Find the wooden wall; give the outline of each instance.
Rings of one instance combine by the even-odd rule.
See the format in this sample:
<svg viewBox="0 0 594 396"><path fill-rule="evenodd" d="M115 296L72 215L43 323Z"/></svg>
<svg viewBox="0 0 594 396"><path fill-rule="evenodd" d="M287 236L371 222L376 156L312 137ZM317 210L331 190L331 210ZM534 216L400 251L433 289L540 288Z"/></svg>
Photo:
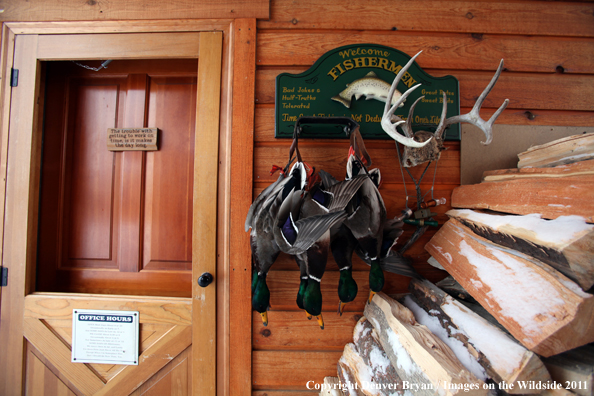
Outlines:
<svg viewBox="0 0 594 396"><path fill-rule="evenodd" d="M482 113L486 119L508 97L511 103L497 122L504 124L590 126L594 124L594 4L542 1L468 2L464 1L328 0L323 3L314 0L271 0L270 19L257 22L256 85L256 104L254 146L254 197L276 178L268 173L273 164L282 165L286 163L290 141L274 139L274 84L276 75L282 72L298 73L306 70L326 51L348 44L374 43L393 47L412 55L423 49L423 53L417 60L420 66L434 76L453 75L459 79L462 111L467 112L489 81L501 58L505 58L505 70L485 103ZM307 381L322 382L324 376L336 375L336 365L344 346L352 337L352 329L362 312L368 291L368 268L359 260L354 266L354 277L359 283L359 297L348 305L342 318L337 315L338 298L336 292L338 277L337 268L331 257L322 284L325 330L320 330L314 321L308 321L294 303L299 280L296 264L287 256L281 256L270 272L268 279L272 295L268 326L264 327L258 314L253 315L252 385L254 395L278 396L288 394L295 396L305 393ZM404 190L393 141L368 141L366 144L375 166L381 169L385 181L380 189L390 217L396 216L405 205ZM300 147L304 160L340 179L344 177L348 142L333 140L300 140ZM452 141L439 162L434 196L449 199L452 189L460 184L460 144ZM423 247L434 229L416 243L408 252L419 272L434 282L444 275L426 264L428 256ZM389 274L384 291L398 293L406 290L409 279ZM443 223L448 205L437 208L438 220ZM406 240L412 231L407 231L400 240ZM430 185L430 176L424 185L425 191ZM413 194L410 204L417 202Z"/></svg>

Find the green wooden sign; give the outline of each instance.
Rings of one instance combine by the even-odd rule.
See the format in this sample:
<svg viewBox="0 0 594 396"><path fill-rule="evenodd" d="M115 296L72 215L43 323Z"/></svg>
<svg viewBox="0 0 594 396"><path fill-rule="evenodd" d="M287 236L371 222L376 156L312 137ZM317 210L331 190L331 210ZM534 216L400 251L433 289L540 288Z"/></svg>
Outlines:
<svg viewBox="0 0 594 396"><path fill-rule="evenodd" d="M300 74L281 73L276 77L275 111L276 126L275 137L280 138L292 138L295 123L300 116L328 117L350 117L358 123L363 137L374 139L391 139L381 128L380 124L385 104L379 97L383 91L385 98L396 75L411 57L403 52L389 47L372 44L358 44L340 47L326 53L308 70ZM447 94L447 117L458 115L460 110L458 81L454 76L434 77L423 71L415 61L401 79L397 89L402 93L418 83L422 84L407 99L403 107L398 108L395 114L405 120L408 116L410 106L421 96L426 96L416 106L412 121L413 131L421 130L434 131L441 116L443 101L442 90ZM341 126L317 125L304 126L301 137L320 138L347 138ZM445 140L460 140L460 124L453 124L446 130Z"/></svg>

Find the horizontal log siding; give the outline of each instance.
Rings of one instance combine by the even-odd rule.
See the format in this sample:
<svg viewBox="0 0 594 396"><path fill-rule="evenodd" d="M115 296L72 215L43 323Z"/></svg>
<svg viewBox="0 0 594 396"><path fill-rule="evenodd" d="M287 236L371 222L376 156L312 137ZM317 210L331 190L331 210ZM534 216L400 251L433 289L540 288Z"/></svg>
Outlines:
<svg viewBox="0 0 594 396"><path fill-rule="evenodd" d="M273 164L282 165L286 163L290 141L274 139L274 101L275 79L280 72L302 73L327 51L343 45L362 43L376 43L399 49L411 55L423 49L417 63L434 76L454 75L460 81L461 111L467 112L489 81L501 58L505 58L505 70L485 103L481 113L486 120L507 97L511 102L497 123L518 125L594 126L594 2L509 1L495 2L377 0L373 2L329 0L322 3L315 0L271 0L269 20L258 21L255 130L254 135L254 197L274 180L268 172ZM368 267L358 257L354 258L354 277L359 283L359 296L349 305L341 318L336 314L338 299L336 292L339 273L331 256L322 284L325 330L320 330L314 320L309 322L294 304L300 277L292 257L281 254L268 276L272 307L267 328L263 326L259 315L253 314L253 395L297 395L307 391L307 381L321 383L326 375L336 375L336 363L345 344L351 340L353 327L362 313L368 291ZM369 141L365 142L374 164L382 170L383 184L380 189L390 217L396 216L405 205L405 195L393 141ZM347 141L317 139L300 142L300 150L305 161L342 179L345 172ZM439 163L434 196L448 198L448 204L434 209L441 224L445 221L452 189L460 184L460 145L449 141ZM431 230L406 252L420 273L435 282L444 274L426 263L428 256L423 247L436 230ZM405 292L409 278L388 274L385 289L388 293ZM431 185L432 167L423 185L426 192ZM406 230L400 241L408 240L413 228ZM413 187L406 177L409 195ZM413 192L409 205L416 203ZM420 170L414 169L413 175L418 176Z"/></svg>

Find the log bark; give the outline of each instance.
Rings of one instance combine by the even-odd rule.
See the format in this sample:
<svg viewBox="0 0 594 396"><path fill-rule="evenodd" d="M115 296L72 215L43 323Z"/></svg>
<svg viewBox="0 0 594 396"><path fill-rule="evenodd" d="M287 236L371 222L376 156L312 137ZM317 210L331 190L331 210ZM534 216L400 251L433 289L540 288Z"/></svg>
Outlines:
<svg viewBox="0 0 594 396"><path fill-rule="evenodd" d="M415 321L414 316L407 308L382 293L378 293L373 298L372 302L367 305L364 312L365 317L372 323L378 335L381 344L396 371L403 382L403 388L418 385L420 389L408 388L416 395L433 395L437 393L447 395L486 395L487 391L483 388L484 382L478 379L462 366L449 347L427 329Z"/></svg>
<svg viewBox="0 0 594 396"><path fill-rule="evenodd" d="M531 167L549 167L581 161L594 158L594 134L590 133L571 136L553 141L546 144L532 147L525 151L518 154L519 161L518 168Z"/></svg>
<svg viewBox="0 0 594 396"><path fill-rule="evenodd" d="M450 219L436 234L425 247L428 252L439 261L456 280L525 347L543 356L551 356L594 341L594 296L584 292L574 283L547 265L521 253L495 245L474 233L455 219Z"/></svg>
<svg viewBox="0 0 594 396"><path fill-rule="evenodd" d="M579 220L561 219L551 220L539 219L534 216L504 216L480 213L468 210L449 210L448 216L455 218L478 235L500 245L522 252L550 265L581 286L583 290L589 290L594 284L594 226Z"/></svg>
<svg viewBox="0 0 594 396"><path fill-rule="evenodd" d="M514 394L539 393L539 390L526 391L519 388L518 381L547 382L550 378L549 373L540 359L532 352L527 350L506 334L467 308L427 280L420 280L412 279L409 288L411 295L407 297L405 305L414 312L417 321L430 327L439 327L434 333L447 343L456 345L452 349L461 362L466 363L465 367L478 377L484 380L489 378L498 383L504 381L508 384L515 384L507 393ZM505 351L504 357L500 352Z"/></svg>
<svg viewBox="0 0 594 396"><path fill-rule="evenodd" d="M439 287L439 288L458 300L461 300L476 304L476 300L451 276L448 276L435 284ZM437 262L433 257L431 258Z"/></svg>
<svg viewBox="0 0 594 396"><path fill-rule="evenodd" d="M349 380L355 383L358 390L363 394L372 396L396 394L403 394L401 381L399 377L379 342L377 334L372 325L366 318L362 317L358 322L353 332L353 342L346 345L340 360L339 365L349 373Z"/></svg>
<svg viewBox="0 0 594 396"><path fill-rule="evenodd" d="M354 344L363 362L369 369L369 374L371 374L371 381L376 389L382 394L403 393L401 380L380 343L379 337L372 324L363 316L355 326L353 340ZM359 377L359 383L365 381L363 378Z"/></svg>
<svg viewBox="0 0 594 396"><path fill-rule="evenodd" d="M553 379L572 391L574 393L583 396L594 396L594 344L590 344L549 358L544 358L544 363L549 371Z"/></svg>

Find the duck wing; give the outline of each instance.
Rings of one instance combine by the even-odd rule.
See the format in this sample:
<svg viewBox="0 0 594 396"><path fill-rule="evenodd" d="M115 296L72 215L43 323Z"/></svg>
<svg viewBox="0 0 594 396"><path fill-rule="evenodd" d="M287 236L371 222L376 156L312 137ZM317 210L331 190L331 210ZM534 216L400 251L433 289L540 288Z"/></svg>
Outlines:
<svg viewBox="0 0 594 396"><path fill-rule="evenodd" d="M324 188L322 183L315 186L310 191L303 207L303 217L344 210L348 204L355 195L367 178L367 175L360 175L354 178L336 183L328 188Z"/></svg>
<svg viewBox="0 0 594 396"><path fill-rule="evenodd" d="M363 185L369 179L367 175L362 174L350 179L339 182L326 189L326 190L332 197L328 210L332 212L344 209Z"/></svg>
<svg viewBox="0 0 594 396"><path fill-rule="evenodd" d="M288 254L294 255L304 253L330 229L334 225L344 220L347 215L345 211L341 211L332 213L312 216L295 221L291 214L287 216L282 224L278 223L274 230L275 239L281 250Z"/></svg>
<svg viewBox="0 0 594 396"><path fill-rule="evenodd" d="M255 214L261 209L262 203L266 200L285 177L281 173L276 181L265 188L252 203L247 214L245 224L245 232L249 231L249 229L253 227L254 219Z"/></svg>
<svg viewBox="0 0 594 396"><path fill-rule="evenodd" d="M388 256L380 259L380 266L384 271L417 279L424 279L414 268L410 259L392 251ZM360 258L368 265L371 266L371 261L369 258L361 249L357 248L355 251Z"/></svg>
<svg viewBox="0 0 594 396"><path fill-rule="evenodd" d="M423 279L423 277L416 271L412 265L411 260L394 252L393 253L384 258L380 259L380 265L384 271L393 273L418 279Z"/></svg>
<svg viewBox="0 0 594 396"><path fill-rule="evenodd" d="M323 187L328 188L337 183L339 181L330 174L323 170L320 170L318 173L322 181Z"/></svg>
<svg viewBox="0 0 594 396"><path fill-rule="evenodd" d="M384 226L383 234L382 245L380 253L380 257L386 257L390 252L392 248L396 243L399 237L403 232L403 222L391 219L392 220L387 220Z"/></svg>
<svg viewBox="0 0 594 396"><path fill-rule="evenodd" d="M365 182L357 192L358 205L354 211L343 223L352 231L354 236L358 239L370 236L381 237L380 233L383 227L386 217L386 211L384 202L376 187L370 179L366 178Z"/></svg>
<svg viewBox="0 0 594 396"><path fill-rule="evenodd" d="M323 215L313 216L297 221L296 226L298 230L298 235L296 240L291 250L297 253L298 252L306 251L328 231L331 227L345 219L347 215L345 211L340 211Z"/></svg>

